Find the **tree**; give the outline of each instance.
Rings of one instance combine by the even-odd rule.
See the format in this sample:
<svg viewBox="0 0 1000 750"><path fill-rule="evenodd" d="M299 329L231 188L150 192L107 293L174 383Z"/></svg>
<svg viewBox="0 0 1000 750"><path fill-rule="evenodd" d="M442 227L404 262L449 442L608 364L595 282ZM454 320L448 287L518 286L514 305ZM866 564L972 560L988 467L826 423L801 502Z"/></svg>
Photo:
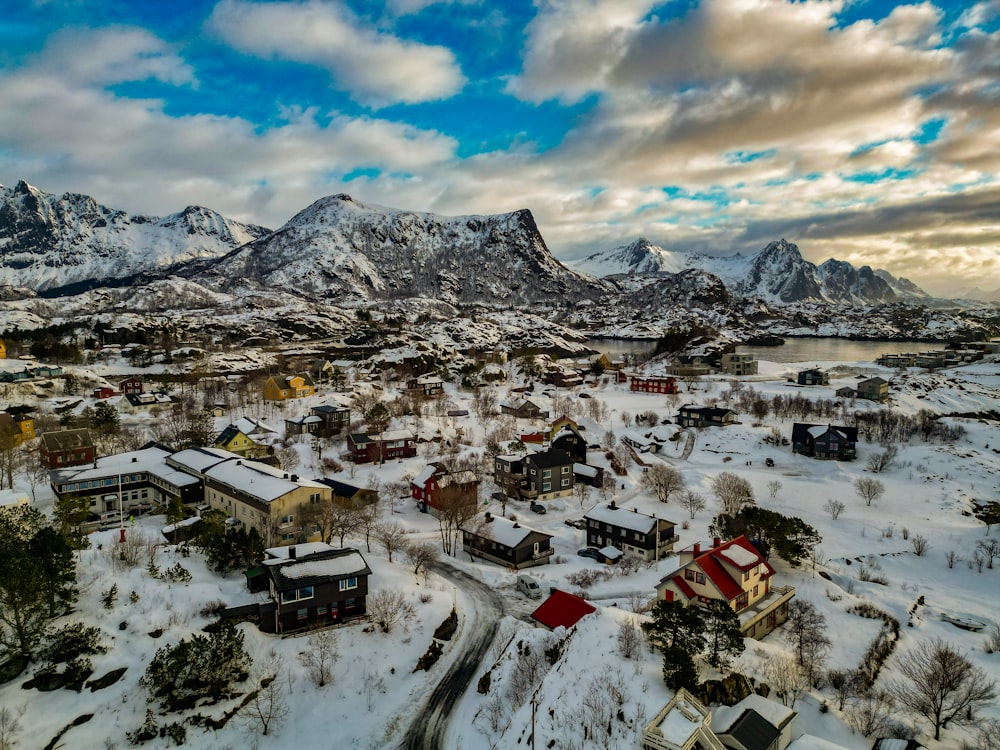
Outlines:
<svg viewBox="0 0 1000 750"><path fill-rule="evenodd" d="M664 682L667 687L675 691L684 688L690 690L696 690L699 681L698 672L691 652L680 646L674 646L663 649L663 666L662 671Z"/></svg>
<svg viewBox="0 0 1000 750"><path fill-rule="evenodd" d="M989 705L997 696L996 681L989 679L983 670L975 666L950 644L939 638L923 642L898 657L896 665L906 680L894 683L892 689L897 700L904 706L930 722L934 729L934 739L939 741L941 729L951 723L962 725L976 723L975 714L979 708Z"/></svg>
<svg viewBox="0 0 1000 750"><path fill-rule="evenodd" d="M825 659L826 653L833 644L826 635L826 618L811 602L796 598L788 604L788 613L787 628L792 642L795 648L798 662L810 684L815 684L817 675Z"/></svg>
<svg viewBox="0 0 1000 750"><path fill-rule="evenodd" d="M703 611L697 607L687 607L677 601L657 600L650 611L650 620L642 624L642 629L652 645L662 650L682 647L692 653L701 653L707 640L704 632Z"/></svg>
<svg viewBox="0 0 1000 750"><path fill-rule="evenodd" d="M384 523L376 526L373 533L376 540L386 551L389 562L392 562L393 553L404 548L407 538L407 531L400 523Z"/></svg>
<svg viewBox="0 0 1000 750"><path fill-rule="evenodd" d="M150 662L139 684L149 692L151 701L157 700L165 711L175 711L194 706L199 700L207 698L216 701L228 695L233 684L247 679L252 661L244 646L244 636L231 621L225 621L209 634L194 634L189 641L182 639L176 645L160 647Z"/></svg>
<svg viewBox="0 0 1000 750"><path fill-rule="evenodd" d="M719 668L726 666L731 656L735 657L741 654L745 648L744 639L740 629L740 621L738 615L726 601L720 600L712 600L704 609L704 623L707 647L707 659L712 666Z"/></svg>
<svg viewBox="0 0 1000 750"><path fill-rule="evenodd" d="M289 708L285 695L285 684L283 672L279 661L275 655L264 664L254 670L256 686L239 709L239 715L248 729L259 729L262 735L267 736L272 728L276 728L289 715Z"/></svg>
<svg viewBox="0 0 1000 750"><path fill-rule="evenodd" d="M1000 556L1000 540L993 538L988 538L977 541L977 549L987 559L987 568L992 569L994 560L998 556Z"/></svg>
<svg viewBox="0 0 1000 750"><path fill-rule="evenodd" d="M440 487L436 497L436 506L435 514L437 518L442 546L442 551L447 555L455 555L458 550L458 536L462 530L474 531L478 512L477 504L469 499L462 487L456 484L452 484L445 487Z"/></svg>
<svg viewBox="0 0 1000 750"><path fill-rule="evenodd" d="M299 654L300 661L307 671L311 680L316 687L323 687L333 681L334 674L333 669L339 657L337 646L336 632L330 628L314 632L307 637L307 649Z"/></svg>
<svg viewBox="0 0 1000 750"><path fill-rule="evenodd" d="M808 689L809 684L803 672L793 656L783 653L768 653L758 648L755 653L761 661L760 673L762 678L775 692L785 706L794 706L800 693Z"/></svg>
<svg viewBox="0 0 1000 750"><path fill-rule="evenodd" d="M630 659L637 653L640 643L640 631L631 617L620 623L616 639L620 655L624 658Z"/></svg>
<svg viewBox="0 0 1000 750"><path fill-rule="evenodd" d="M843 711L846 704L861 689L862 681L860 674L856 670L848 669L840 669L827 672L827 682L834 691L838 700L838 710Z"/></svg>
<svg viewBox="0 0 1000 750"><path fill-rule="evenodd" d="M384 633L389 633L395 625L413 617L415 611L413 605L408 601L404 592L397 588L384 588L376 591L368 596L366 604L367 612Z"/></svg>
<svg viewBox="0 0 1000 750"><path fill-rule="evenodd" d="M867 462L867 468L873 473L882 473L891 468L897 455L898 450L895 445L891 445L886 448L884 452L870 455Z"/></svg>
<svg viewBox="0 0 1000 750"><path fill-rule="evenodd" d="M767 486L769 491L769 495L772 500L775 499L778 493L782 488L782 483L778 480L771 480Z"/></svg>
<svg viewBox="0 0 1000 750"><path fill-rule="evenodd" d="M53 508L53 524L56 530L66 539L68 544L75 550L84 549L90 544L81 529L88 516L90 507L88 498L74 493L68 493L63 495L56 495Z"/></svg>
<svg viewBox="0 0 1000 750"><path fill-rule="evenodd" d="M40 575L40 592L46 605L48 617L52 618L64 613L77 599L76 578L76 568L73 548L66 539L51 526L45 526L36 533L29 542L27 551Z"/></svg>
<svg viewBox="0 0 1000 750"><path fill-rule="evenodd" d="M822 541L815 529L797 517L786 517L779 513L756 506L746 506L734 516L718 515L710 526L719 537L733 538L742 534L753 541L765 559L769 559L772 551L794 567L798 567L803 559L808 558L816 546Z"/></svg>
<svg viewBox="0 0 1000 750"><path fill-rule="evenodd" d="M655 463L642 474L640 483L643 488L651 492L660 502L667 503L672 494L683 489L685 485L683 477L679 471L663 463Z"/></svg>
<svg viewBox="0 0 1000 750"><path fill-rule="evenodd" d="M735 516L743 507L754 503L753 491L747 480L731 472L723 472L716 476L712 483L712 489L720 503L722 512L729 516Z"/></svg>
<svg viewBox="0 0 1000 750"><path fill-rule="evenodd" d="M840 501L829 498L822 508L827 512L828 512L832 520L837 520L845 508L845 504Z"/></svg>
<svg viewBox="0 0 1000 750"><path fill-rule="evenodd" d="M891 693L885 690L874 689L859 696L848 705L845 713L848 724L857 732L868 737L882 735L888 724L890 717L895 711L895 702Z"/></svg>
<svg viewBox="0 0 1000 750"><path fill-rule="evenodd" d="M304 526L312 526L316 528L323 542L329 543L334 536L338 538L340 547L344 547L344 540L346 536L355 532L360 526L361 518L356 510L341 505L330 498L321 498L316 502L303 506L302 517Z"/></svg>
<svg viewBox="0 0 1000 750"><path fill-rule="evenodd" d="M434 564L439 559L440 553L439 549L432 544L424 542L416 542L405 545L404 553L409 563L413 566L414 574L419 574L422 569L426 570L430 566Z"/></svg>
<svg viewBox="0 0 1000 750"><path fill-rule="evenodd" d="M278 461L283 471L288 472L292 472L296 470L301 462L300 456L298 452L294 447L290 446L279 446L275 451L275 457Z"/></svg>
<svg viewBox="0 0 1000 750"><path fill-rule="evenodd" d="M106 401L100 401L93 410L90 427L96 432L98 436L106 436L114 434L118 432L120 428L120 420L118 410Z"/></svg>
<svg viewBox="0 0 1000 750"><path fill-rule="evenodd" d="M473 411L476 416L481 422L485 422L492 415L496 408L498 400L495 388L482 386L474 390L472 402Z"/></svg>
<svg viewBox="0 0 1000 750"><path fill-rule="evenodd" d="M869 507L874 502L881 498L884 492L884 486L882 482L876 479L869 477L860 477L855 480L854 485L857 494Z"/></svg>
<svg viewBox="0 0 1000 750"><path fill-rule="evenodd" d="M692 490L688 489L680 493L679 503L682 508L689 513L690 518L693 520L697 513L706 508L706 501L702 495Z"/></svg>
<svg viewBox="0 0 1000 750"><path fill-rule="evenodd" d="M264 557L265 542L255 527L225 526L225 515L218 511L208 511L203 515L200 529L193 543L205 552L207 563L211 569L223 575L235 570L245 570L258 564Z"/></svg>

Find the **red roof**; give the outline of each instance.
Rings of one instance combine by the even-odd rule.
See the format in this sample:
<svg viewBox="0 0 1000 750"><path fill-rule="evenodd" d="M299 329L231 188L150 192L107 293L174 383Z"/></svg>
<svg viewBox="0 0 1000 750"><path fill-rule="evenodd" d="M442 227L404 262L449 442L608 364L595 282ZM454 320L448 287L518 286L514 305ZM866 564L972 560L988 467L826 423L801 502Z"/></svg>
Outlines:
<svg viewBox="0 0 1000 750"><path fill-rule="evenodd" d="M692 562L698 565L721 593L729 600L736 599L743 591L742 585L730 575L720 560L720 553L733 546L737 546L755 555L754 560L746 565L738 565L728 557L721 557L726 563L745 571L757 565L763 565L765 569L765 577L773 574L773 570L756 549L743 535L707 551L696 558Z"/></svg>
<svg viewBox="0 0 1000 750"><path fill-rule="evenodd" d="M574 626L582 617L596 611L595 607L579 597L559 590L554 590L550 596L531 614L532 618L549 629L554 629L561 626L567 628Z"/></svg>
<svg viewBox="0 0 1000 750"><path fill-rule="evenodd" d="M686 582L681 575L677 575L672 578L672 581L688 599L692 599L696 597L696 592Z"/></svg>

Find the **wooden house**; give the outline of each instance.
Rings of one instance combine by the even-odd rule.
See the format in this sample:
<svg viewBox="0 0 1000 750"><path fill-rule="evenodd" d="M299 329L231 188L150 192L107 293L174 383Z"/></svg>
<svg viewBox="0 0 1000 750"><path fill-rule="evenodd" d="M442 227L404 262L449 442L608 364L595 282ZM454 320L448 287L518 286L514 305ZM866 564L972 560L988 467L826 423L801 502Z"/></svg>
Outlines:
<svg viewBox="0 0 1000 750"><path fill-rule="evenodd" d="M442 379L435 376L426 375L408 380L406 386L407 394L412 398L426 399L435 398L443 394L444 388L444 383Z"/></svg>
<svg viewBox="0 0 1000 750"><path fill-rule="evenodd" d="M553 551L550 544L552 536L486 512L485 522L475 529L462 531L462 549L472 557L483 559L518 570L548 563Z"/></svg>
<svg viewBox="0 0 1000 750"><path fill-rule="evenodd" d="M888 398L888 382L880 377L874 377L862 381L857 384L857 398L879 402L885 402Z"/></svg>
<svg viewBox="0 0 1000 750"><path fill-rule="evenodd" d="M677 423L683 427L693 427L724 426L736 422L736 413L728 408L714 407L700 407L685 405L680 408L677 418Z"/></svg>
<svg viewBox="0 0 1000 750"><path fill-rule="evenodd" d="M847 461L856 459L857 428L853 427L828 425L824 426L801 423L794 423L791 438L793 452L822 460L834 460Z"/></svg>
<svg viewBox="0 0 1000 750"><path fill-rule="evenodd" d="M40 453L40 458L42 465L49 469L56 469L93 463L96 457L96 448L89 429L73 429L45 433L41 434Z"/></svg>
<svg viewBox="0 0 1000 750"><path fill-rule="evenodd" d="M663 377L649 377L631 376L629 386L631 392L637 392L663 394L674 394L678 393L678 386L676 378L671 376Z"/></svg>
<svg viewBox="0 0 1000 750"><path fill-rule="evenodd" d="M443 506L453 507L460 505L477 505L479 481L474 472L466 470L452 472L443 463L435 462L425 467L410 483L411 497L416 500L421 511L427 513L429 509L440 510Z"/></svg>
<svg viewBox="0 0 1000 750"><path fill-rule="evenodd" d="M273 401L280 401L307 397L315 394L315 384L307 372L293 375L282 375L270 376L264 384L262 394L264 400Z"/></svg>
<svg viewBox="0 0 1000 750"><path fill-rule="evenodd" d="M646 561L667 557L673 554L674 546L678 538L675 534L675 523L642 513L634 509L619 508L613 500L609 505L597 505L584 515L588 545L600 548L612 546L629 556Z"/></svg>
<svg viewBox="0 0 1000 750"><path fill-rule="evenodd" d="M414 434L408 430L392 430L373 435L366 433L352 433L347 436L347 447L355 463L382 462L388 460L412 457L416 455L416 442Z"/></svg>
<svg viewBox="0 0 1000 750"><path fill-rule="evenodd" d="M144 383L142 379L136 376L132 376L122 380L118 384L118 390L122 395L135 394L140 394L144 393Z"/></svg>
<svg viewBox="0 0 1000 750"><path fill-rule="evenodd" d="M817 369L807 369L797 373L796 381L798 385L808 386L821 385L829 385L829 375L824 371Z"/></svg>
<svg viewBox="0 0 1000 750"><path fill-rule="evenodd" d="M512 398L500 403L500 408L501 414L521 418L532 419L548 417L549 412L545 410L534 401L528 398Z"/></svg>

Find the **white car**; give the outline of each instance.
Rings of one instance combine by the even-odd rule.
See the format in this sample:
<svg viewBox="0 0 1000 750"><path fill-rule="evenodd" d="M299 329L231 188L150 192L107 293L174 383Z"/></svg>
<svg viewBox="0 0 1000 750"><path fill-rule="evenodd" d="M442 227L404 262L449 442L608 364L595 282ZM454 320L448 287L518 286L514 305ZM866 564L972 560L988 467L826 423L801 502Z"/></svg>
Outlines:
<svg viewBox="0 0 1000 750"><path fill-rule="evenodd" d="M537 581L531 577L526 575L519 575L517 579L517 588L526 596L534 599L541 598L542 590Z"/></svg>

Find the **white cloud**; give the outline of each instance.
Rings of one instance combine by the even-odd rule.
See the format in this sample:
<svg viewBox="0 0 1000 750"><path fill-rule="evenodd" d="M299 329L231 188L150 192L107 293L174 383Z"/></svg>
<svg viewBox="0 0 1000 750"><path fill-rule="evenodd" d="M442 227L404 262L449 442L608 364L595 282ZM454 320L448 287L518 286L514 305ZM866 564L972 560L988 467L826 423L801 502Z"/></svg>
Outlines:
<svg viewBox="0 0 1000 750"><path fill-rule="evenodd" d="M447 48L410 42L366 26L343 5L316 2L283 2L266 4L241 0L223 0L215 7L207 26L223 40L237 50L266 59L281 59L317 66L329 71L338 85L349 92L356 99L373 106L429 101L449 97L460 90L465 80L453 53Z"/></svg>

